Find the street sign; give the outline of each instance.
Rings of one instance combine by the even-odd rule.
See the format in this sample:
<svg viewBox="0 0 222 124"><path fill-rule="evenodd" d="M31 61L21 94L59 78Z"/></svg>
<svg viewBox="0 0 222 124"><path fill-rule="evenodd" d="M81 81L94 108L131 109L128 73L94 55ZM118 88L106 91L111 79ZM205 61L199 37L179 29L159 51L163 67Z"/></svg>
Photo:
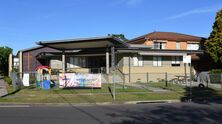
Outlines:
<svg viewBox="0 0 222 124"><path fill-rule="evenodd" d="M183 56L183 63L191 63L191 55L185 55L187 56Z"/></svg>

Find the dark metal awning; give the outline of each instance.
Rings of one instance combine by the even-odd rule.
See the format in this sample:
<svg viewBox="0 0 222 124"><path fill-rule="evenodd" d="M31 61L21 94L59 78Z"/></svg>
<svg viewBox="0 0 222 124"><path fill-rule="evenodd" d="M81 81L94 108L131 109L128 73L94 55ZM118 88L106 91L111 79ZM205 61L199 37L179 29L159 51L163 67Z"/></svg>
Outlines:
<svg viewBox="0 0 222 124"><path fill-rule="evenodd" d="M39 45L45 46L60 50L68 50L81 49L98 48L103 48L111 46L125 47L129 47L129 45L125 42L118 38L110 36L107 36L103 37L94 37L90 38L72 39L61 40L47 41L41 41L36 43Z"/></svg>

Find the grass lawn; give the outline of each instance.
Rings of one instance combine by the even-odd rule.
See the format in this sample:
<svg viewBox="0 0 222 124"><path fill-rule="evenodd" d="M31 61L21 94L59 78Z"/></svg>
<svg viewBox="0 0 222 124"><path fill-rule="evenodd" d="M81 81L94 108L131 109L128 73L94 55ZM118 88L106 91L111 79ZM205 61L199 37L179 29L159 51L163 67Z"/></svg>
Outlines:
<svg viewBox="0 0 222 124"><path fill-rule="evenodd" d="M110 84L103 84L101 89L62 89L56 88L48 90L44 90L38 89L34 86L27 87L20 90L15 91L10 88L8 89L10 94L2 98L0 98L0 103L91 103L108 102L112 102L113 100L111 94L108 89L110 86L112 90L112 85ZM168 84L168 87L165 87L165 83L140 83L140 85L143 85L147 87L152 87L170 90L167 92L154 92L150 91L146 88L139 88L131 86L127 86L123 89L121 84L116 84L116 102L134 101L151 100L168 100L173 99L182 100L185 98L189 97L189 91L190 89L184 86L172 84ZM213 89L207 88L202 89L198 88L192 88L192 98L195 99L212 98L221 99L222 101L222 92L219 92Z"/></svg>
<svg viewBox="0 0 222 124"><path fill-rule="evenodd" d="M218 88L208 87L210 88L204 87L206 88L193 87L190 89L189 85L188 87L180 85L170 83L169 82L167 87L166 88L165 82L163 83L145 83L141 84L144 85L148 87L150 86L153 87L164 89L166 89L177 93L178 96L181 96L181 98L180 98L182 101L187 98L190 98L190 92L191 90L192 94L191 96L193 100L222 100L222 88Z"/></svg>
<svg viewBox="0 0 222 124"><path fill-rule="evenodd" d="M17 91L14 91L9 88L10 92L10 95L6 96L7 97L0 98L0 102L25 103L89 103L108 102L112 102L112 98L111 94L108 89L109 85L110 86L112 90L112 85L108 84L103 84L102 88L100 89L57 89L59 88L49 90L45 90L37 89L33 86L27 87ZM174 99L178 99L182 96L180 94L172 92L162 93L155 93L150 91L146 89L136 88L131 86L127 86L123 89L121 84L116 84L116 102L132 101L147 100L155 100Z"/></svg>
<svg viewBox="0 0 222 124"><path fill-rule="evenodd" d="M40 95L49 94L76 94L93 93L110 93L108 89L108 87L113 88L113 85L109 84L102 84L102 88L92 89L94 88L77 89L67 89L53 88L49 90L47 90L37 89L36 86L32 85L34 86L25 87L21 89L23 90L21 90L15 94L18 94L16 95L25 94L29 95L36 94ZM116 92L147 92L150 90L144 89L139 89L131 86L127 86L123 89L122 85L120 84L116 84ZM10 92L13 92L12 88L11 87L7 90Z"/></svg>

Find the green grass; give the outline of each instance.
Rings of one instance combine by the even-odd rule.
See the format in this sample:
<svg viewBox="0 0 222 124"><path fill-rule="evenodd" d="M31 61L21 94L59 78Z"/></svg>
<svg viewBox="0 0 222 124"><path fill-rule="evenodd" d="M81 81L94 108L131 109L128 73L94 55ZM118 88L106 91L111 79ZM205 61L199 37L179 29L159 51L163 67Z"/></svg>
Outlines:
<svg viewBox="0 0 222 124"><path fill-rule="evenodd" d="M110 102L112 101L112 97L110 91L109 93L108 87L111 87L112 90L112 85L110 84L103 84L101 89L58 89L58 88L47 90L37 89L35 86L25 87L20 90L15 91L11 88L7 89L9 90L9 95L0 99L0 102L6 102L27 103L87 103L106 102ZM149 90L136 88L134 87L129 86L125 86L125 89L123 89L121 84L116 84L116 90L117 96L116 94L117 101L124 101L139 100L145 96L147 96L143 94L149 94L151 95Z"/></svg>
<svg viewBox="0 0 222 124"><path fill-rule="evenodd" d="M112 102L112 98L110 94L98 94L80 95L76 94L72 95L64 94L58 94L37 95L16 95L5 97L0 99L0 102L19 103L89 103L108 102ZM170 93L156 93L148 92L144 94L116 94L116 102L132 101L147 100L157 100L174 99L178 99L182 96L180 94Z"/></svg>
<svg viewBox="0 0 222 124"><path fill-rule="evenodd" d="M53 88L49 90L47 90L37 89L34 85L29 87L23 87L22 90L19 91L15 94L25 94L29 95L34 94L42 95L47 94L75 94L92 93L109 93L108 87L111 87L109 88L113 89L113 85L109 84L104 84L103 83L102 88L92 89L94 88L76 89L67 89ZM125 86L124 90L121 84L116 84L116 92L147 92L149 91L145 89L141 89L129 86ZM13 92L15 91L11 88L8 89L9 93Z"/></svg>
<svg viewBox="0 0 222 124"><path fill-rule="evenodd" d="M108 102L112 102L113 100L111 94L108 89L110 86L112 90L112 85L110 84L103 84L101 89L62 89L56 88L48 90L37 89L35 86L26 87L16 91L9 87L8 89L9 93L9 95L0 99L1 104L2 103L89 103ZM140 83L140 85L143 85L147 87L153 87L165 89L169 90L171 92L154 92L150 91L145 88L138 88L131 86L127 86L123 89L121 84L116 84L116 102L134 101L151 100L164 100L175 99L179 100L183 98L185 98L189 96L189 89L184 86L172 84L168 84L168 87L165 86L165 83ZM222 92L217 92L217 91L213 89L208 89L194 88L192 89L193 93L193 98L197 98L197 99L201 98L205 96L204 98L209 98L213 96L220 99L222 98Z"/></svg>

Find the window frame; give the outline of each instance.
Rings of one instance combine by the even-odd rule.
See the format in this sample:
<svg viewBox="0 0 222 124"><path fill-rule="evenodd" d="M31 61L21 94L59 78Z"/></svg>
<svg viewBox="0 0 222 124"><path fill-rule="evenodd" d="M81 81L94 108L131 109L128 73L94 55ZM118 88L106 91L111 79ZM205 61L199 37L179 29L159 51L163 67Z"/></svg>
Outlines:
<svg viewBox="0 0 222 124"><path fill-rule="evenodd" d="M176 42L176 49L179 50L181 49L181 42L177 41Z"/></svg>
<svg viewBox="0 0 222 124"><path fill-rule="evenodd" d="M198 43L187 43L187 50L198 50L200 49L200 44ZM193 45L197 45L197 46L193 46ZM196 47L198 46L198 48ZM196 48L197 48L198 49L196 49Z"/></svg>
<svg viewBox="0 0 222 124"><path fill-rule="evenodd" d="M136 67L143 67L144 65L143 56L138 54L136 55L134 55L133 58L133 66Z"/></svg>
<svg viewBox="0 0 222 124"><path fill-rule="evenodd" d="M179 56L172 56L171 59L171 67L180 67L181 65L181 57Z"/></svg>
<svg viewBox="0 0 222 124"><path fill-rule="evenodd" d="M166 49L166 43L165 42L155 41L154 40L153 45L154 47L152 48L157 49ZM156 46L157 46L157 47L156 48Z"/></svg>
<svg viewBox="0 0 222 124"><path fill-rule="evenodd" d="M153 56L153 67L162 67L162 56ZM156 64L155 65L155 63L156 63Z"/></svg>
<svg viewBox="0 0 222 124"><path fill-rule="evenodd" d="M86 67L87 63L86 65L86 57L84 56L70 56L69 61L69 68L82 68Z"/></svg>

